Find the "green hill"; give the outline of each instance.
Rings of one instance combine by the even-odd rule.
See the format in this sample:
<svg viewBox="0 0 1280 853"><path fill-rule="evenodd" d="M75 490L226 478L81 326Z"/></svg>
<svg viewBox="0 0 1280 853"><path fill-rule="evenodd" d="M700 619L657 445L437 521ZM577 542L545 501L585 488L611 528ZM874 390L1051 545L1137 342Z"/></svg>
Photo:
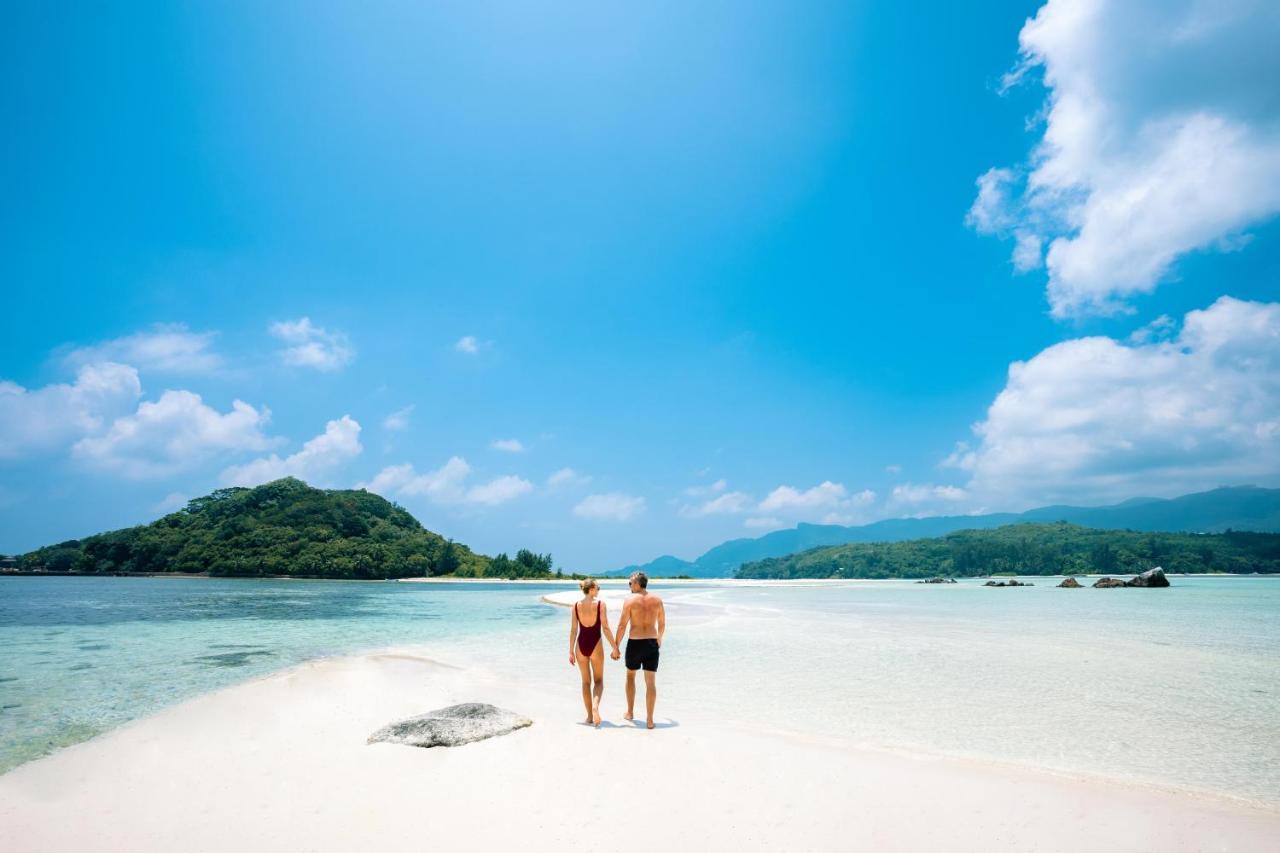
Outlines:
<svg viewBox="0 0 1280 853"><path fill-rule="evenodd" d="M482 556L423 527L410 513L379 496L362 490L319 490L291 477L252 488L226 488L190 502L187 507L146 525L103 533L38 549L18 558L19 569L99 573L207 572L218 576L281 576L364 579L451 575L455 576L549 577L552 557L523 550L514 558Z"/></svg>
<svg viewBox="0 0 1280 853"><path fill-rule="evenodd" d="M691 562L668 556L643 565L629 566L615 573L624 575L636 569L669 575L688 574L697 577L731 577L742 564L796 553L812 548L859 542L892 542L941 536L959 530L994 528L1023 521L1068 522L1095 528L1147 531L1184 531L1192 534L1239 530L1280 533L1280 489L1241 486L1225 487L1170 499L1134 498L1115 505L1098 507L1048 506L1017 513L887 519L860 526L844 526L800 523L796 528L775 531L756 538L739 538L720 544Z"/></svg>
<svg viewBox="0 0 1280 853"><path fill-rule="evenodd" d="M1121 574L1136 573L1160 564L1168 573L1236 572L1280 573L1280 533L1230 532L1211 534L1168 533L1094 529L1068 523L1044 523L1028 522L994 528L957 531L941 537L894 542L856 543L813 549L796 554L746 563L737 571L738 578L920 578L939 575L969 577L1011 572L1022 575L1109 573Z"/></svg>

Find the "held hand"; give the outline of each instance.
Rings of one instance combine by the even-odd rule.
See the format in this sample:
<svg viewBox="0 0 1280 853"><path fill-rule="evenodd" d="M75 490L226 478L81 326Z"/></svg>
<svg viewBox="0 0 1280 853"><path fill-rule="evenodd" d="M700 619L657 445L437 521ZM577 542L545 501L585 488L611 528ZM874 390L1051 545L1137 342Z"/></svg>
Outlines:
<svg viewBox="0 0 1280 853"><path fill-rule="evenodd" d="M621 655L619 649L615 646L612 651L611 655L611 659L616 661L620 659Z"/></svg>

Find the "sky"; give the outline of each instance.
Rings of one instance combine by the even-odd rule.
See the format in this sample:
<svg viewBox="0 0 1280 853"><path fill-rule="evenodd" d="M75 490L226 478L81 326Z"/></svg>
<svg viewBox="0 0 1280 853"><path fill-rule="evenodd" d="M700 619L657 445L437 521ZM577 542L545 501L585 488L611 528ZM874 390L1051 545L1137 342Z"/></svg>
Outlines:
<svg viewBox="0 0 1280 853"><path fill-rule="evenodd" d="M981 4L662 2L265 4L12 4L4 27L0 211L0 553L150 521L211 490L294 475L322 488L368 488L407 508L425 525L483 552L548 551L565 570L604 571L669 553L690 559L718 542L806 522L856 524L886 517L1016 510L1052 503L1098 504L1239 484L1280 485L1280 59L1280 9L1268 2L996 2Z"/></svg>

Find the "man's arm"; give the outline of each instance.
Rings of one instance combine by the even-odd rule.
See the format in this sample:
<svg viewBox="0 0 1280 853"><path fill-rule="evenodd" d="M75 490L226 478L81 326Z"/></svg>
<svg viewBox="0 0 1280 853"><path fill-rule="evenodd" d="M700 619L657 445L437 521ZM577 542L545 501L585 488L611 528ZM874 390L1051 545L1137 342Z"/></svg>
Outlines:
<svg viewBox="0 0 1280 853"><path fill-rule="evenodd" d="M661 647L663 636L665 629L665 607L661 599L658 599L657 628L657 642L659 647Z"/></svg>

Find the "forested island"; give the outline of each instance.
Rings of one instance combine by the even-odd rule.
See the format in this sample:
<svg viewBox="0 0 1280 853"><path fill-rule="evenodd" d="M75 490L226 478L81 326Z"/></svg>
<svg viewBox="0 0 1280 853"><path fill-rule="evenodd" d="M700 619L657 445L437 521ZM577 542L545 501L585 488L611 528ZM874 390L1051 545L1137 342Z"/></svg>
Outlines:
<svg viewBox="0 0 1280 853"><path fill-rule="evenodd" d="M1215 534L1161 533L1095 529L1063 522L1011 524L993 529L957 531L941 537L894 542L850 544L812 549L791 555L744 563L736 573L737 578L766 579L840 578L922 578L934 576L975 577L995 574L1044 575L1104 573L1127 574L1161 566L1169 573L1280 573L1280 533L1228 532Z"/></svg>
<svg viewBox="0 0 1280 853"><path fill-rule="evenodd" d="M15 558L16 570L87 574L152 573L205 573L216 576L260 577L275 576L346 579L379 579L432 576L514 578L554 578L552 557L521 549L514 558L502 554L488 558L423 527L409 512L379 496L363 490L321 490L291 477L252 488L225 488L189 502L186 507L149 524L99 534L38 549Z"/></svg>

